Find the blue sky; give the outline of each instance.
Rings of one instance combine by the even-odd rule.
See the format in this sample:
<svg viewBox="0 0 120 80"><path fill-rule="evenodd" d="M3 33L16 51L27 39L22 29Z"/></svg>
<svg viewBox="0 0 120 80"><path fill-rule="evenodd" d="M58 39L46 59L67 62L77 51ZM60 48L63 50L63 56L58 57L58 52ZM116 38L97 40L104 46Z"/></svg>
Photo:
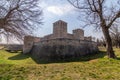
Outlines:
<svg viewBox="0 0 120 80"><path fill-rule="evenodd" d="M72 30L78 28L83 28L79 25L82 25L78 19L79 13L78 14L77 9L74 8L71 4L66 1L68 0L40 0L39 4L43 10L43 15L44 19L43 20L44 24L39 26L41 27L34 32L35 33L34 36L41 37L45 36L46 35L51 34L53 29L53 23L58 20L63 20L68 23L68 32L71 33L72 33ZM100 31L98 32L95 31L93 27L88 27L90 28L84 28L85 34L85 36L92 36L97 38L101 38L102 35ZM6 40L2 40L0 43L4 43L5 41ZM17 42L15 41L14 41L15 43Z"/></svg>
<svg viewBox="0 0 120 80"><path fill-rule="evenodd" d="M44 24L36 31L35 32L35 36L42 37L48 34L51 34L52 32L53 27L52 23L60 19L61 20L63 20L68 23L68 32L71 33L72 33L72 30L78 28L83 28L79 25L83 24L78 20L79 12L78 14L77 9L74 8L71 4L66 1L68 0L40 0L42 1L38 4L42 7L43 11L43 15L44 19L43 20ZM101 32L99 31L100 32L95 32L94 28L92 27L88 27L90 28L84 28L85 32L85 36L91 36L99 38L101 37Z"/></svg>
<svg viewBox="0 0 120 80"><path fill-rule="evenodd" d="M81 28L83 27L79 25L83 25L82 24L78 19L79 14L77 10L77 9L74 8L71 4L66 1L68 0L40 0L39 4L38 2L39 6L43 9L43 15L44 19L43 20L44 24L39 26L41 27L35 31L34 32L34 36L41 37L45 36L46 35L51 34L53 30L53 23L58 20L63 20L68 23L68 32L71 33L72 33L72 30L77 28ZM85 35L86 36L92 36L97 38L101 38L102 37L102 33L100 31L96 32L94 27L86 27L85 29L84 27ZM112 3L117 1L112 0L110 0L109 0L108 0L107 5L111 5L111 2L112 1ZM4 43L5 41L6 40L2 40L1 42L0 40L0 43ZM17 42L15 41L14 41L15 43Z"/></svg>

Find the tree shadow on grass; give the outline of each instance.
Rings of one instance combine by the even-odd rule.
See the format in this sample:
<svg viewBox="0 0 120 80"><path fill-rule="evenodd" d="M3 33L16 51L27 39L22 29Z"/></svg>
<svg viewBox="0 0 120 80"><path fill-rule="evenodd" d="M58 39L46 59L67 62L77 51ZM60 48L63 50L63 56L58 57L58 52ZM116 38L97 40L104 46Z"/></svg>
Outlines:
<svg viewBox="0 0 120 80"><path fill-rule="evenodd" d="M117 57L117 60L120 60L120 57Z"/></svg>
<svg viewBox="0 0 120 80"><path fill-rule="evenodd" d="M42 59L43 60L39 59L38 59L32 56L30 57L38 64L44 64L57 63L63 63L76 62L84 62L96 59L101 58L103 58L106 54L106 52L104 51L100 51L97 53L92 54L79 57L72 58L62 59L54 59L50 60Z"/></svg>
<svg viewBox="0 0 120 80"><path fill-rule="evenodd" d="M25 55L21 53L16 53L14 54L19 54L14 56L7 58L10 60L21 60L26 59L30 57L38 64L45 64L58 63L63 63L76 62L84 62L94 60L100 58L104 58L102 57L106 56L106 52L104 51L100 51L97 53L92 54L79 57L72 58L62 59L51 59L53 60L41 59L37 58L31 55ZM117 60L120 60L120 57L118 57Z"/></svg>
<svg viewBox="0 0 120 80"><path fill-rule="evenodd" d="M19 54L8 58L10 60L21 60L26 59L30 57L29 55L25 55L21 53L17 53L15 54Z"/></svg>
<svg viewBox="0 0 120 80"><path fill-rule="evenodd" d="M92 55L87 55L79 57L72 58L58 59L46 60L48 59L40 59L35 57L31 55L25 55L21 53L14 53L18 55L16 55L8 58L10 60L21 60L26 59L30 57L38 64L44 64L57 63L63 63L76 62L84 62L96 59L101 58L103 58L106 54L106 52L104 51L99 51L98 53L90 54ZM118 59L120 59L119 57Z"/></svg>

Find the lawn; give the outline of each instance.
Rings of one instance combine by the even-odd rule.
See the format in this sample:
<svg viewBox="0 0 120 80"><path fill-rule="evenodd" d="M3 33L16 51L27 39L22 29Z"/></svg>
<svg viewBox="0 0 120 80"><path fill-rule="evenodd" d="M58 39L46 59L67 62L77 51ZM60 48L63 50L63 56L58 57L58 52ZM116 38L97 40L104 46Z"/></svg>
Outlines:
<svg viewBox="0 0 120 80"><path fill-rule="evenodd" d="M41 63L37 64L38 62L34 59L28 55L23 55L20 53L10 53L3 50L0 50L0 80L120 80L120 49L114 49L115 52L118 57L119 58L115 60L113 59L109 59L106 57L104 48L100 48L101 51L97 54L90 56L82 57L79 59L78 59L67 61L49 62L50 63L43 62L39 62Z"/></svg>

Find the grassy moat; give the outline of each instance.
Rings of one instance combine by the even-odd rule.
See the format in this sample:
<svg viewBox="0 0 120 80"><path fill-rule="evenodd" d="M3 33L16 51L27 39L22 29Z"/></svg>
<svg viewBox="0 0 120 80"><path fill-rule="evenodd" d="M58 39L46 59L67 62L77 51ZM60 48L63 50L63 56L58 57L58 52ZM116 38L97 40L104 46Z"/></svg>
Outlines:
<svg viewBox="0 0 120 80"><path fill-rule="evenodd" d="M40 62L38 65L38 62L34 59L28 55L23 55L20 53L10 53L3 50L0 50L0 80L120 80L120 49L114 49L115 52L118 58L116 60L112 59L108 59L105 53L105 49L104 48L100 48L100 50L99 54L95 54L90 56L82 57L79 59L72 60L66 61L62 61L46 63L47 62Z"/></svg>

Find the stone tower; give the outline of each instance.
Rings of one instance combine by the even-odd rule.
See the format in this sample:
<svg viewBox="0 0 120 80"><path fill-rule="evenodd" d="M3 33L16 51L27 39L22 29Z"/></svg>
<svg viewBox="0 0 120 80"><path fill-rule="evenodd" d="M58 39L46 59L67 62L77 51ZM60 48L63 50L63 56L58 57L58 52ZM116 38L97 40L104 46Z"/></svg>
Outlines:
<svg viewBox="0 0 120 80"><path fill-rule="evenodd" d="M84 39L84 30L80 29L75 29L74 31L73 29L73 34L75 39L85 40Z"/></svg>
<svg viewBox="0 0 120 80"><path fill-rule="evenodd" d="M67 23L61 20L58 21L54 23L53 24L53 32L54 38L63 38L67 36Z"/></svg>
<svg viewBox="0 0 120 80"><path fill-rule="evenodd" d="M30 52L33 46L34 42L34 37L30 36L26 36L25 35L24 40L23 53L24 54L26 54Z"/></svg>

